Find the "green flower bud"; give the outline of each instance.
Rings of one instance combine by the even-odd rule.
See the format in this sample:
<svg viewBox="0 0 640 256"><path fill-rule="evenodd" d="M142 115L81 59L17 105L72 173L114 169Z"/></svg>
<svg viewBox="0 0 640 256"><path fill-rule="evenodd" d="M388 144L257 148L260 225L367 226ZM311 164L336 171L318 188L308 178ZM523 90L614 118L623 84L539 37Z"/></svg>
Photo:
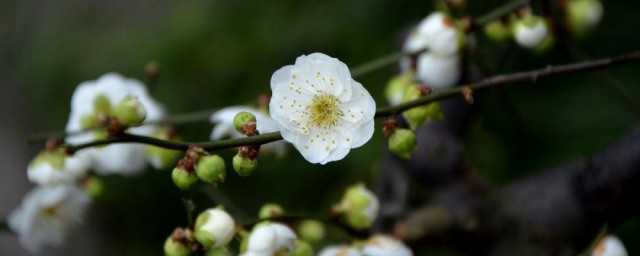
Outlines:
<svg viewBox="0 0 640 256"><path fill-rule="evenodd" d="M146 110L144 106L137 97L128 95L119 102L114 111L114 117L122 124L128 126L138 126L142 124L146 117Z"/></svg>
<svg viewBox="0 0 640 256"><path fill-rule="evenodd" d="M570 32L577 36L581 36L585 34L599 23L603 15L603 8L602 3L598 0L570 0L566 2L566 22Z"/></svg>
<svg viewBox="0 0 640 256"><path fill-rule="evenodd" d="M325 229L323 223L319 221L313 220L304 220L299 224L298 228L298 232L302 240L313 242L317 242L323 239L325 235Z"/></svg>
<svg viewBox="0 0 640 256"><path fill-rule="evenodd" d="M177 167L173 169L172 174L172 178L175 185L179 188L183 190L187 189L198 181L198 177L195 172L189 172L185 169L181 167Z"/></svg>
<svg viewBox="0 0 640 256"><path fill-rule="evenodd" d="M389 142L389 148L392 152L400 157L407 159L411 157L412 152L417 149L417 144L416 137L413 131L406 129L402 129L398 128L390 135Z"/></svg>
<svg viewBox="0 0 640 256"><path fill-rule="evenodd" d="M293 253L292 256L313 256L314 254L314 252L312 246L307 242L300 240L296 240L296 249Z"/></svg>
<svg viewBox="0 0 640 256"><path fill-rule="evenodd" d="M284 214L284 210L283 209L280 205L272 203L267 203L269 204L264 204L259 211L259 218L261 219L274 217L283 215Z"/></svg>
<svg viewBox="0 0 640 256"><path fill-rule="evenodd" d="M256 168L257 166L257 159L253 160L250 159L246 157L241 157L240 155L236 154L233 158L233 167L236 172L241 176L247 176L251 175Z"/></svg>
<svg viewBox="0 0 640 256"><path fill-rule="evenodd" d="M166 240L164 244L164 254L167 256L186 256L190 255L191 251L191 247L181 241L177 240L174 240L172 235L170 235Z"/></svg>
<svg viewBox="0 0 640 256"><path fill-rule="evenodd" d="M502 21L498 20L489 23L484 26L484 32L489 39L499 42L502 42L511 38L512 34L510 26Z"/></svg>
<svg viewBox="0 0 640 256"><path fill-rule="evenodd" d="M377 217L379 209L379 201L375 195L362 184L360 183L348 188L340 203L333 210L342 214L345 220L346 224L355 229L363 230L362 229L370 228Z"/></svg>
<svg viewBox="0 0 640 256"><path fill-rule="evenodd" d="M224 161L220 156L216 155L209 155L200 157L197 164L196 169L197 176L202 180L215 186L219 183L224 182L226 175L225 165Z"/></svg>
<svg viewBox="0 0 640 256"><path fill-rule="evenodd" d="M385 96L391 105L396 105L401 103L404 97L404 94L408 87L417 85L414 78L416 73L411 69L407 69L406 71L400 74L395 76L389 81L385 90Z"/></svg>
<svg viewBox="0 0 640 256"><path fill-rule="evenodd" d="M101 197L104 193L104 184L100 178L95 176L90 176L85 180L84 187L85 191L89 194L90 197L95 199Z"/></svg>
<svg viewBox="0 0 640 256"><path fill-rule="evenodd" d="M409 124L410 128L414 130L416 129L426 121L429 116L428 105L424 105L426 106L421 106L413 108L404 112L403 115ZM404 96L403 102L414 100L422 96L422 92L420 90L418 86L411 86L406 89Z"/></svg>
<svg viewBox="0 0 640 256"><path fill-rule="evenodd" d="M98 127L101 125L97 114L91 113L93 114L89 114L83 115L80 119L80 123L81 129L89 129Z"/></svg>
<svg viewBox="0 0 640 256"><path fill-rule="evenodd" d="M254 114L250 113L251 112L242 111L237 114L234 118L233 123L235 129L242 134L246 134L245 133L242 128L242 126L246 124L254 123L256 122L256 118Z"/></svg>
<svg viewBox="0 0 640 256"><path fill-rule="evenodd" d="M235 233L235 223L232 217L221 207L209 209L201 213L196 219L194 233L196 240L202 244L206 248L216 248L226 246L232 239Z"/></svg>
<svg viewBox="0 0 640 256"><path fill-rule="evenodd" d="M93 103L93 107L94 113L105 114L109 114L111 111L111 103L109 99L104 95L103 94L99 94L94 98Z"/></svg>
<svg viewBox="0 0 640 256"><path fill-rule="evenodd" d="M159 169L166 169L172 166L174 166L179 158L184 155L183 151L167 149L155 146L148 145L145 149L145 154L149 162L154 168ZM155 130L151 136L155 138L164 140L177 141L180 139L177 135L175 136L170 136L169 133L170 133L169 128L164 126Z"/></svg>

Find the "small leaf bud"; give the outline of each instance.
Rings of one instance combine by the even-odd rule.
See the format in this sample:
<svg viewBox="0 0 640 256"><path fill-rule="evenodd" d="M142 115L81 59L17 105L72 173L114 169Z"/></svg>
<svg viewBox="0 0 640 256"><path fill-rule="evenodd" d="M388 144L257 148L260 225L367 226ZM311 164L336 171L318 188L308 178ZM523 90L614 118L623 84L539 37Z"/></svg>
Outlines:
<svg viewBox="0 0 640 256"><path fill-rule="evenodd" d="M256 128L256 119L255 115L249 112L243 111L236 114L233 121L234 127L235 129L242 134L249 136L250 135L249 133L251 129L255 130Z"/></svg>
<svg viewBox="0 0 640 256"><path fill-rule="evenodd" d="M390 151L402 158L409 159L413 151L417 150L417 143L415 134L413 131L406 129L395 129L391 135L389 139L389 147Z"/></svg>
<svg viewBox="0 0 640 256"><path fill-rule="evenodd" d="M128 126L138 126L142 124L146 117L146 110L144 106L140 100L134 96L128 95L119 102L114 111L114 116L120 124Z"/></svg>
<svg viewBox="0 0 640 256"><path fill-rule="evenodd" d="M226 176L226 172L224 160L220 156L216 155L207 155L199 158L196 168L196 172L198 177L202 180L215 186L219 183L224 182Z"/></svg>
<svg viewBox="0 0 640 256"><path fill-rule="evenodd" d="M179 166L175 168L174 168L172 172L172 178L175 185L179 188L183 190L187 189L198 181L198 177L195 172L191 171L188 171L184 168Z"/></svg>
<svg viewBox="0 0 640 256"><path fill-rule="evenodd" d="M313 242L317 242L323 239L325 235L325 230L324 226L321 222L314 220L304 220L299 224L298 228L298 232L302 240Z"/></svg>
<svg viewBox="0 0 640 256"><path fill-rule="evenodd" d="M239 155L241 154L236 154L233 158L233 167L236 172L241 176L248 176L252 174L255 169L256 169L258 160L256 159L252 160L247 157L243 157Z"/></svg>
<svg viewBox="0 0 640 256"><path fill-rule="evenodd" d="M269 204L264 204L259 211L259 218L261 219L274 217L283 215L284 214L284 210L283 209L280 205L273 203L267 203Z"/></svg>
<svg viewBox="0 0 640 256"><path fill-rule="evenodd" d="M221 207L209 209L201 213L196 219L194 232L196 240L202 244L206 248L216 248L226 246L232 239L235 233L235 223L232 217Z"/></svg>

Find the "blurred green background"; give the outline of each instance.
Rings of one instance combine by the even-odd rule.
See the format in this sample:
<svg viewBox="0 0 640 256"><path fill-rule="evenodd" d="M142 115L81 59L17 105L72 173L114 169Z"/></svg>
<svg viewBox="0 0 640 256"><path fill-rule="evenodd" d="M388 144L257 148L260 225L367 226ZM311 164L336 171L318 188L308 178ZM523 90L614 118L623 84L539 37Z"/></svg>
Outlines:
<svg viewBox="0 0 640 256"><path fill-rule="evenodd" d="M66 124L73 90L81 81L94 80L105 73L115 71L132 78L145 79L144 66L151 60L159 65L160 78L151 93L173 114L245 104L254 104L258 94L268 93L271 74L282 66L292 64L299 55L320 52L338 58L352 67L397 50L405 31L433 10L432 1L367 0L293 1L34 1L0 1L0 75L4 90L17 90L23 108L17 109L17 120L3 120L6 127L27 118L27 132L62 130ZM640 99L640 65L632 64L606 71L608 83L603 83L596 74L577 74L542 79L534 84L505 88L501 94L488 93L479 101L464 138L467 163L495 184L500 185L541 169L585 158L613 142L634 126L639 116L625 99L611 90L610 83L620 86L636 100ZM216 190L213 200L202 193L196 195L198 210L226 202L230 211L253 220L259 207L266 202L277 202L293 213L315 214L326 211L339 197L345 187L359 181L372 182L386 144L379 128L372 141L359 149L353 150L345 160L321 166L307 163L292 149L285 159L262 158L258 172L247 178L240 178L229 170L229 180ZM180 192L173 187L168 171L149 171L144 176L131 179L106 177L106 196L97 201L88 216L89 230L102 233L94 255L160 255L164 240L175 227L186 223ZM595 32L581 40L570 39L567 44L593 58L622 54L640 48L638 1L606 1L604 20ZM508 44L495 44L478 35L478 46L492 68L497 66L503 50L508 47L512 49L498 72L513 72L576 61L560 46L545 54L535 54ZM358 78L376 99L378 106L386 106L382 92L389 77L398 71L392 66ZM640 254L639 240L640 222L636 219L619 230L631 254ZM187 141L203 141L208 139L211 127L207 122L180 127ZM470 1L468 12L472 15L480 15L507 1ZM10 192L9 209L15 207L26 189ZM25 169L3 170L14 173L26 181ZM33 154L42 146L19 144ZM224 151L228 165L233 151ZM3 108L12 109L13 104L3 104ZM71 248L71 255L83 255Z"/></svg>

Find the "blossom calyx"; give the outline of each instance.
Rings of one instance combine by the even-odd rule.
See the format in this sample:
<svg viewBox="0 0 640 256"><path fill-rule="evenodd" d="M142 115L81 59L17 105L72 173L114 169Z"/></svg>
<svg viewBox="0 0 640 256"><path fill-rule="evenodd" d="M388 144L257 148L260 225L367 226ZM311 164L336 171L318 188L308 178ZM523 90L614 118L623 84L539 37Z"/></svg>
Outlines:
<svg viewBox="0 0 640 256"><path fill-rule="evenodd" d="M232 217L220 207L212 208L205 211L197 216L194 231L195 239L199 242L206 248L218 248L227 245L231 240L235 233L235 223Z"/></svg>
<svg viewBox="0 0 640 256"><path fill-rule="evenodd" d="M389 147L390 151L402 158L406 159L410 158L412 153L417 149L417 142L415 134L412 130L406 129L395 129L391 134L389 140Z"/></svg>
<svg viewBox="0 0 640 256"><path fill-rule="evenodd" d="M226 175L226 170L224 160L220 156L216 155L207 155L199 158L196 168L196 173L199 178L204 181L211 184L216 185L219 183L224 182Z"/></svg>
<svg viewBox="0 0 640 256"><path fill-rule="evenodd" d="M380 205L377 196L369 190L361 182L348 188L339 204L333 208L334 213L341 214L348 225L355 229L361 230L370 228L377 217Z"/></svg>
<svg viewBox="0 0 640 256"><path fill-rule="evenodd" d="M144 106L140 100L136 96L127 95L118 103L114 110L113 114L120 124L130 127L140 126L145 119L147 114Z"/></svg>

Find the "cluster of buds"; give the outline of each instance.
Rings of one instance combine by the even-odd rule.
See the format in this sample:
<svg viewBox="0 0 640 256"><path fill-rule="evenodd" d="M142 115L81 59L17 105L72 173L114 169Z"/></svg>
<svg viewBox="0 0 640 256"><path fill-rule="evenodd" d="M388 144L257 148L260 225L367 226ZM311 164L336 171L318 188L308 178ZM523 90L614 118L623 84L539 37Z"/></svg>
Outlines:
<svg viewBox="0 0 640 256"><path fill-rule="evenodd" d="M210 155L209 153L198 147L191 147L185 154L185 155L178 163L172 173L172 178L176 186L181 189L185 190L189 188L199 180L209 183L215 186L224 181L226 176L226 170L224 161L219 155Z"/></svg>
<svg viewBox="0 0 640 256"><path fill-rule="evenodd" d="M260 144L253 144L251 145L246 145L238 147L238 153L233 158L233 166L235 171L241 176L247 176L253 173L253 172L257 166L257 158L260 148ZM243 111L237 114L234 119L233 123L236 130L248 137L259 135L259 131L257 129L256 117L251 113Z"/></svg>

